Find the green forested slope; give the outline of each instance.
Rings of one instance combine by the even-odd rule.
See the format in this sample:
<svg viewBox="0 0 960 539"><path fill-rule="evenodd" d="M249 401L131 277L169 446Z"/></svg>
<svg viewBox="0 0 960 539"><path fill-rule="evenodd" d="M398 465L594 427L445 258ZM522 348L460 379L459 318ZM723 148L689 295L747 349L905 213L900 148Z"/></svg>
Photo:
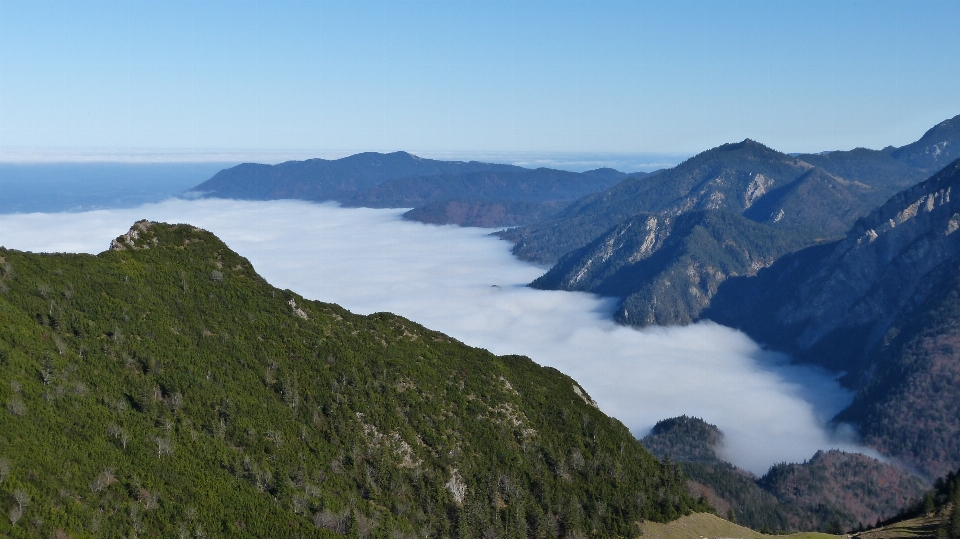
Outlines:
<svg viewBox="0 0 960 539"><path fill-rule="evenodd" d="M669 520L699 506L685 491L685 479L675 467L663 466L634 439L625 426L597 411L570 378L518 356L493 356L391 314L356 316L334 305L310 301L265 283L247 262L212 235L190 226L141 222L101 255L30 254L0 248L0 536L45 538L62 532L72 537L297 537L349 535L363 537L520 537L635 536L637 520Z"/></svg>
<svg viewBox="0 0 960 539"><path fill-rule="evenodd" d="M837 451L819 451L804 463L776 464L759 478L722 460L718 452L722 450L723 434L717 427L697 418L683 416L662 421L640 442L660 458L668 456L696 483L691 490L703 493L721 515L757 530L778 531L816 530L837 533L862 527L892 516L910 501L921 497L926 483L901 468L860 454Z"/></svg>

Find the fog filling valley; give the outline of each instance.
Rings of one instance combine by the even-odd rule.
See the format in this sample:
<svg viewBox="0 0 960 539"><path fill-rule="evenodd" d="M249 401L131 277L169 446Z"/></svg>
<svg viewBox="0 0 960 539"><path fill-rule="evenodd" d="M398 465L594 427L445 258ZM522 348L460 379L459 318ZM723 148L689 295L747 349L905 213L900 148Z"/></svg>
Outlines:
<svg viewBox="0 0 960 539"><path fill-rule="evenodd" d="M760 475L776 462L803 462L819 449L838 448L860 452L849 431L829 431L825 422L850 402L852 395L836 382L836 374L805 366L790 365L784 356L764 351L742 333L711 323L638 330L616 325L611 319L616 300L581 293L533 290L524 286L546 271L512 257L509 244L490 235L487 229L425 225L401 219L402 210L344 209L335 205L292 201L172 200L134 208L75 213L0 214L0 246L39 252L100 252L139 219L190 224L210 230L253 264L256 270L274 286L288 288L308 298L335 303L361 315L387 310L496 354L523 354L572 376L596 400L603 411L621 420L640 438L659 420L684 414L701 417L726 432L724 454L731 462Z"/></svg>

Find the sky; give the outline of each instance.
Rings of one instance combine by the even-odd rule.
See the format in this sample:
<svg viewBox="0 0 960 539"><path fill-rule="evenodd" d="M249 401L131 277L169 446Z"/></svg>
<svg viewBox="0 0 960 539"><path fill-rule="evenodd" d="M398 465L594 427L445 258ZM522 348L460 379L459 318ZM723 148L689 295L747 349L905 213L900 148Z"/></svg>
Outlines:
<svg viewBox="0 0 960 539"><path fill-rule="evenodd" d="M689 155L723 143L753 138L781 151L800 152L907 144L940 121L960 113L960 31L960 1L938 1L639 1L454 1L92 1L0 0L0 161L114 159L146 154L170 160L235 160L239 156L337 157L360 151L408 151L429 157L521 154L534 157L571 153L666 154Z"/></svg>
<svg viewBox="0 0 960 539"><path fill-rule="evenodd" d="M172 200L130 208L68 213L0 214L0 237L5 247L25 250L99 253L138 219L191 223L213 232L244 257L274 286L293 290L308 298L337 303L361 315L387 310L497 354L522 354L571 376L599 405L600 409L622 421L638 436L643 437L656 421L685 414L697 416L719 426L725 433L724 456L759 475L777 462L804 462L819 449L859 450L848 428L828 429L825 423L852 400L852 394L840 387L834 375L815 368L788 364L785 357L764 351L742 333L709 322L683 327L637 329L616 325L611 318L615 300L584 293L535 290L524 286L545 271L512 257L508 243L490 236L489 229L426 225L401 219L402 210L342 209L331 203L320 204L298 201L261 202L209 199L192 201Z"/></svg>

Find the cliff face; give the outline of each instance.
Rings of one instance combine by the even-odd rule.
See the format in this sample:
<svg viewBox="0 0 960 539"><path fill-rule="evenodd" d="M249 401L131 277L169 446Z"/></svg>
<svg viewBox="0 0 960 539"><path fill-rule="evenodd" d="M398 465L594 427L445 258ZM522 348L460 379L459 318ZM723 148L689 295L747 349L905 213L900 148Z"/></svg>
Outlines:
<svg viewBox="0 0 960 539"><path fill-rule="evenodd" d="M554 216L532 225L500 234L506 239L516 242L514 252L519 258L544 263L554 263L566 254L587 245L612 228L641 213L650 213L673 217L696 211L723 211L744 216L751 220L785 231L800 231L810 240L841 237L858 216L863 215L897 190L888 186L876 186L846 179L797 158L771 149L757 142L748 139L739 143L723 145L701 153L673 168L648 177L628 179L605 191L586 196Z"/></svg>
<svg viewBox="0 0 960 539"><path fill-rule="evenodd" d="M755 279L732 282L720 291L706 316L719 322L742 328L759 339L830 367L849 369L852 361L861 361L881 339L897 317L918 307L934 292L943 276L937 268L960 255L960 234L954 234L960 224L960 200L957 189L960 179L960 162L954 162L932 178L896 195L875 211L857 222L844 239L827 245L806 249L785 257Z"/></svg>
<svg viewBox="0 0 960 539"><path fill-rule="evenodd" d="M936 477L960 466L960 233L960 160L954 161L930 179L900 193L857 223L843 240L789 254L751 279L732 279L722 285L703 317L741 329L759 341L793 354L799 360L812 362L847 373L843 382L859 391L854 404L837 417L856 424L866 442Z"/></svg>
<svg viewBox="0 0 960 539"><path fill-rule="evenodd" d="M690 212L676 217L652 214L640 214L619 224L587 246L567 255L546 274L531 284L536 288L585 291L624 298L615 315L619 322L640 326L648 325L686 324L695 321L723 281L731 277L754 274L783 254L802 246L802 240L789 234L725 211L710 210Z"/></svg>

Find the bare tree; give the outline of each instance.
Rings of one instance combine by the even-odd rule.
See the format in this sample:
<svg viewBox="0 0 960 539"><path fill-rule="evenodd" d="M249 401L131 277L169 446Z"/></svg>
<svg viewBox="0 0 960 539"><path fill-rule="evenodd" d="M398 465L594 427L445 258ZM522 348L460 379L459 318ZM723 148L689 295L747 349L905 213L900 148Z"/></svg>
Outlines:
<svg viewBox="0 0 960 539"><path fill-rule="evenodd" d="M13 397L8 403L7 408L9 412L13 415L17 417L23 417L27 412L26 406L21 399L17 397Z"/></svg>
<svg viewBox="0 0 960 539"><path fill-rule="evenodd" d="M168 437L156 437L155 440L157 447L157 451L158 459L160 459L162 455L169 455L172 451L172 440Z"/></svg>
<svg viewBox="0 0 960 539"><path fill-rule="evenodd" d="M445 486L449 489L455 500L458 504L462 504L466 493L466 485L455 467L451 474L451 478Z"/></svg>
<svg viewBox="0 0 960 539"><path fill-rule="evenodd" d="M28 493L22 489L16 489L13 494L13 496L18 505L18 507L21 511L21 513L25 511L30 501L30 497Z"/></svg>

